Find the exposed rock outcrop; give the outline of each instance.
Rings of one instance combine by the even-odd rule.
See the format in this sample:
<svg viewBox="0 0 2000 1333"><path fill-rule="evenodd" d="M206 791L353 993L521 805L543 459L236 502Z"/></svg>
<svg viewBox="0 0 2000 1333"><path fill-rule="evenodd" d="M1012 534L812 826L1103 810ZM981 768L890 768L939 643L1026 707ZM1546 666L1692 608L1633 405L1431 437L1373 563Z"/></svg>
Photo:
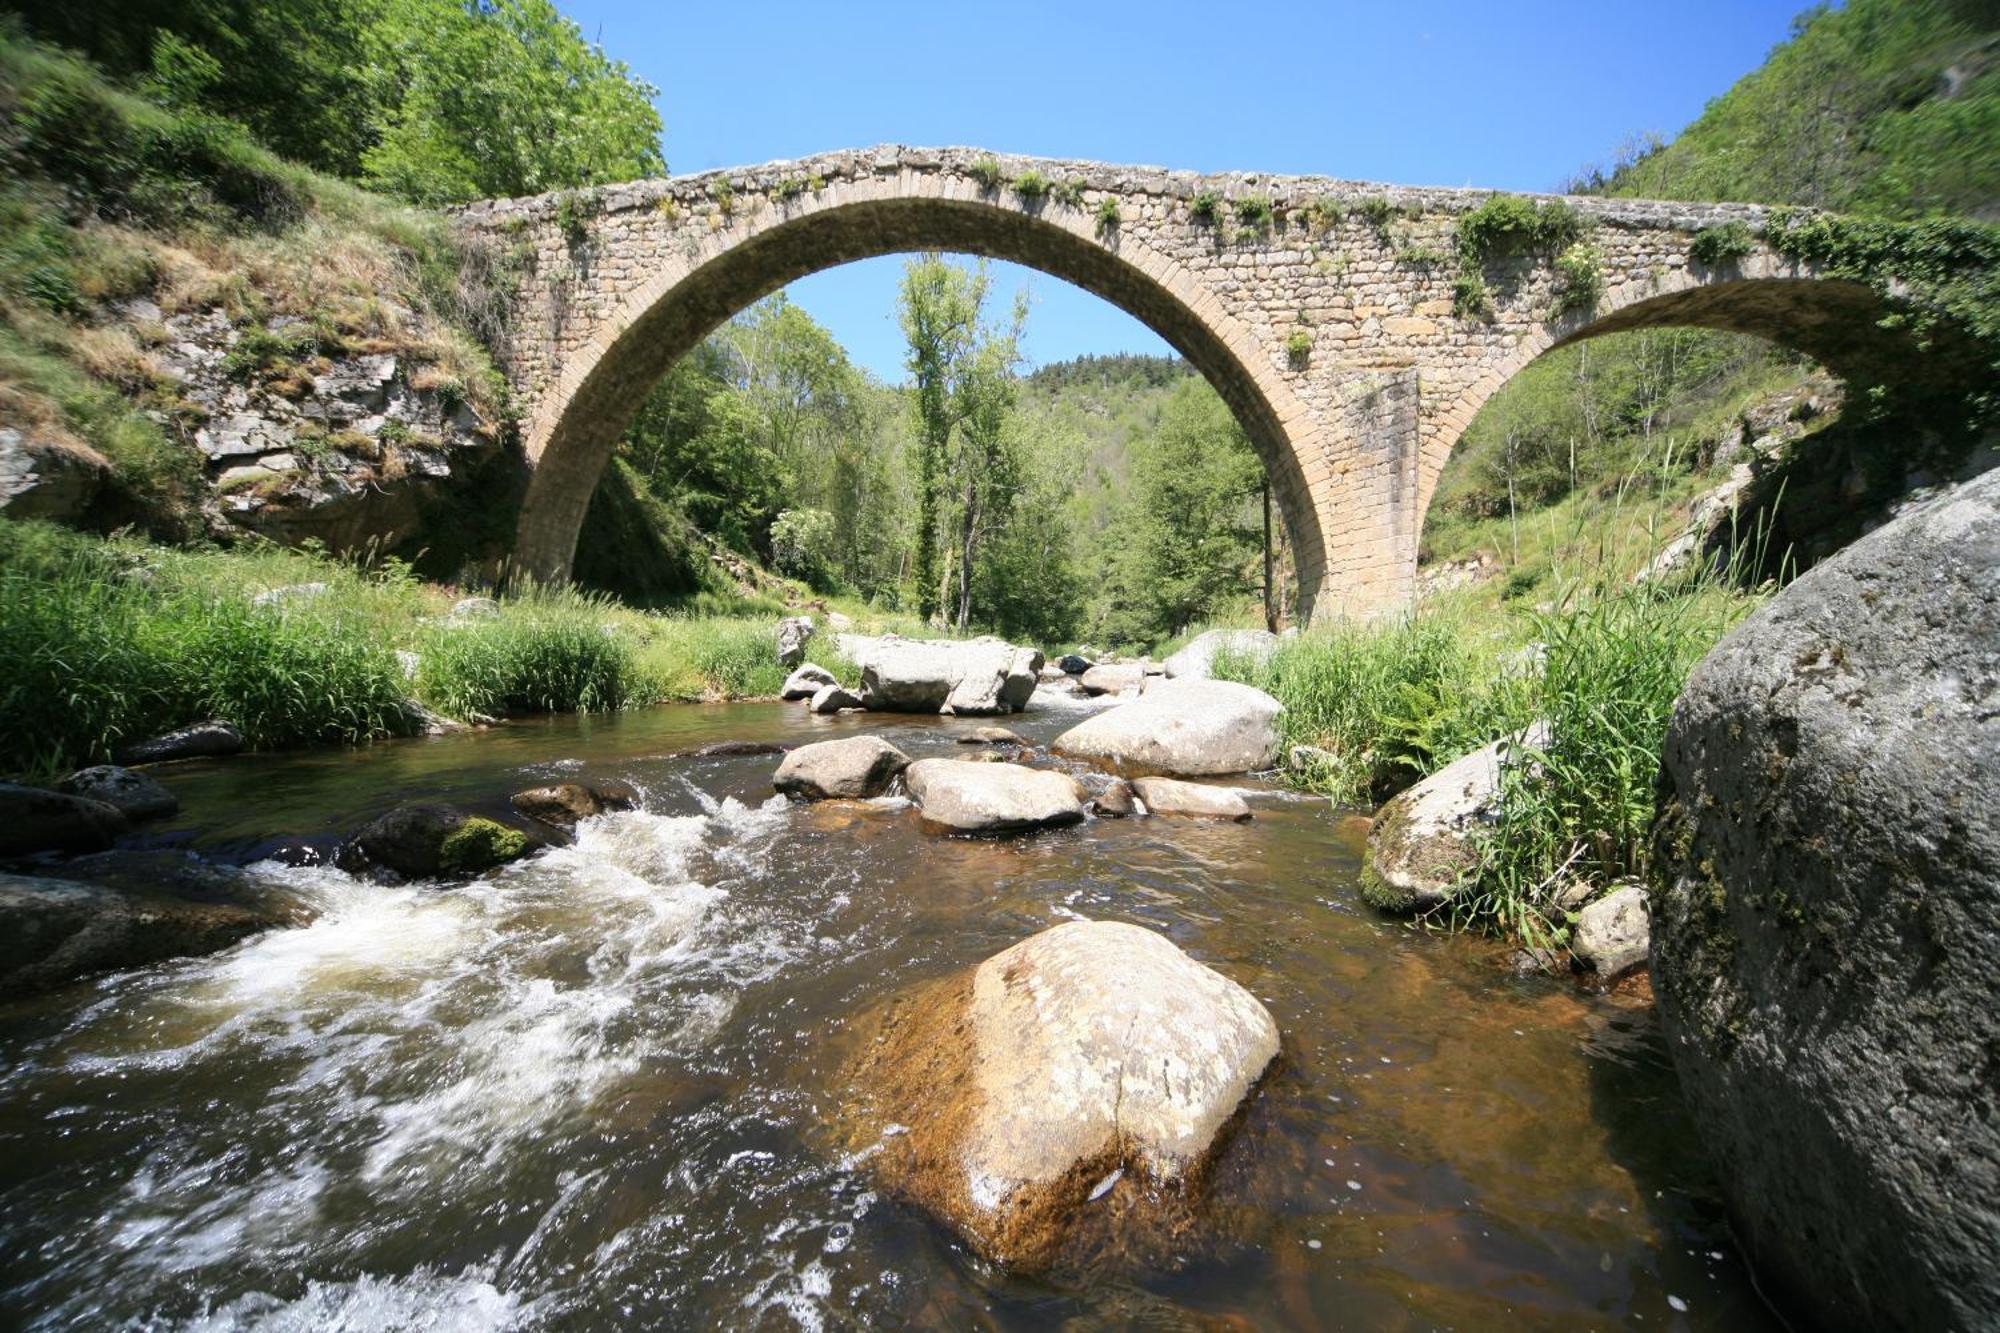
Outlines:
<svg viewBox="0 0 2000 1333"><path fill-rule="evenodd" d="M1216 657L1222 654L1249 659L1261 663L1275 653L1281 641L1276 634L1260 629L1206 630L1164 661L1164 675L1180 679L1206 679L1212 676Z"/></svg>
<svg viewBox="0 0 2000 1333"><path fill-rule="evenodd" d="M813 743L788 752L773 776L775 790L798 801L834 798L863 799L883 794L910 763L909 756L878 736L864 735Z"/></svg>
<svg viewBox="0 0 2000 1333"><path fill-rule="evenodd" d="M1538 723L1520 735L1496 741L1457 759L1382 805L1370 827L1361 882L1363 896L1380 909L1397 912L1423 911L1443 904L1464 887L1478 867L1478 836L1497 819L1503 768L1511 751L1521 748L1544 748L1548 742L1547 726Z"/></svg>
<svg viewBox="0 0 2000 1333"><path fill-rule="evenodd" d="M1898 519L1817 566L1731 632L1694 670L1676 705L1665 743L1653 864L1652 979L1682 1084L1752 1263L1811 1322L1842 1328L1991 1329L2000 1322L2000 1082L1995 1076L2000 994L2000 472Z"/></svg>
<svg viewBox="0 0 2000 1333"><path fill-rule="evenodd" d="M1022 1270L1044 1268L1097 1243L1156 1244L1163 1250L1195 1224L1203 1171L1217 1152L1225 1129L1279 1050L1279 1031L1269 1012L1244 988L1186 956L1160 933L1117 922L1069 922L1041 932L943 984L924 987L888 1012L882 1041L867 1047L853 1072L878 1126L903 1125L908 1132L885 1135L876 1163L887 1185L949 1223L988 1259Z"/></svg>
<svg viewBox="0 0 2000 1333"><path fill-rule="evenodd" d="M861 697L870 710L908 712L945 712L963 716L982 716L1016 711L1025 708L1035 688L1042 661L1040 653L989 637L967 640L909 640L890 635L874 640L850 636L843 645L861 668Z"/></svg>
<svg viewBox="0 0 2000 1333"><path fill-rule="evenodd" d="M1153 814L1222 819L1241 822L1252 819L1252 811L1241 795L1229 789L1157 777L1141 777L1133 780L1132 785L1148 812Z"/></svg>
<svg viewBox="0 0 2000 1333"><path fill-rule="evenodd" d="M25 433L20 429L0 428L0 513L9 517L70 521L88 512L112 470L103 456L84 443L56 433Z"/></svg>
<svg viewBox="0 0 2000 1333"><path fill-rule="evenodd" d="M781 619L776 630L776 648L779 663L788 669L797 668L804 662L807 646L815 632L815 625L811 616L798 616Z"/></svg>
<svg viewBox="0 0 2000 1333"><path fill-rule="evenodd" d="M1082 822L1086 794L1078 782L1066 774L1008 763L926 758L912 763L904 775L906 787L926 822L959 832L1013 833Z"/></svg>
<svg viewBox="0 0 2000 1333"><path fill-rule="evenodd" d="M1095 715L1059 736L1051 746L1058 754L1090 761L1129 775L1209 776L1265 769L1275 763L1280 741L1277 720L1283 708L1275 698L1250 686L1225 681L1180 681L1160 679L1153 682L1142 697Z"/></svg>
<svg viewBox="0 0 2000 1333"><path fill-rule="evenodd" d="M129 820L134 822L172 816L179 811L179 800L166 788L148 775L113 765L98 765L75 771L60 781L56 789L61 792L102 802L117 809Z"/></svg>

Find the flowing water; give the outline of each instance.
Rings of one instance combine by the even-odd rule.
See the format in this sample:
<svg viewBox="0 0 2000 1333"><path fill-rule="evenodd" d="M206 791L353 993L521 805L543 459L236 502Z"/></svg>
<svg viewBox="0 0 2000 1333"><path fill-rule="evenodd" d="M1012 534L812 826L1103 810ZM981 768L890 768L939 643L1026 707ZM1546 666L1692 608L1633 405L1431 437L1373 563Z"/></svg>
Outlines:
<svg viewBox="0 0 2000 1333"><path fill-rule="evenodd" d="M314 924L0 1009L0 1326L234 1329L921 1328L1768 1328L1727 1232L1674 1088L1654 1015L1642 998L1584 995L1563 981L1511 977L1494 945L1415 932L1372 916L1355 890L1364 821L1314 800L1262 791L1251 824L1111 820L1007 842L930 836L901 802L792 807L770 797L771 757L669 758L717 738L814 739L872 729L914 753L954 750L950 719L809 718L795 705L672 707L604 719L562 718L430 741L181 767L170 774L185 811L155 839L245 861L289 840L324 843L403 799L491 803L538 779L623 777L643 789L646 809L587 821L576 841L462 887L381 887L329 869L257 865L317 906ZM1157 928L1264 999L1284 1032L1284 1051L1213 1173L1210 1236L1170 1267L1023 1281L983 1265L921 1214L884 1197L838 1135L842 1025L900 988L977 961L1045 926L1078 917L1122 919ZM1077 716L1038 704L1015 727L1047 739Z"/></svg>

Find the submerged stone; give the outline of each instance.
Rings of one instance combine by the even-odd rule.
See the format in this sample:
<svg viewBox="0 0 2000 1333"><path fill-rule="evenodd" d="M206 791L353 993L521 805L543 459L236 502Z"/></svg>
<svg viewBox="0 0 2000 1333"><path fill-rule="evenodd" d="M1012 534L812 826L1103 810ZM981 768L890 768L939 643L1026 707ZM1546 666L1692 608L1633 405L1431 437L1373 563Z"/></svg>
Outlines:
<svg viewBox="0 0 2000 1333"><path fill-rule="evenodd" d="M888 1013L881 1040L865 1050L853 1073L881 1124L908 1128L883 1137L877 1163L887 1186L947 1222L987 1259L1024 1271L1044 1268L1096 1243L1138 1248L1168 1244L1198 1223L1199 1184L1225 1129L1280 1048L1277 1025L1263 1005L1237 984L1193 960L1157 932L1121 923L1077 921L1044 930L941 985L922 988Z"/></svg>
<svg viewBox="0 0 2000 1333"><path fill-rule="evenodd" d="M0 856L14 856L47 851L89 852L105 849L129 826L126 816L114 806L88 797L11 783L0 783Z"/></svg>
<svg viewBox="0 0 2000 1333"><path fill-rule="evenodd" d="M165 787L149 776L116 765L99 765L82 769L70 774L57 784L58 791L103 802L116 808L130 820L139 821L173 816L179 809L178 799Z"/></svg>

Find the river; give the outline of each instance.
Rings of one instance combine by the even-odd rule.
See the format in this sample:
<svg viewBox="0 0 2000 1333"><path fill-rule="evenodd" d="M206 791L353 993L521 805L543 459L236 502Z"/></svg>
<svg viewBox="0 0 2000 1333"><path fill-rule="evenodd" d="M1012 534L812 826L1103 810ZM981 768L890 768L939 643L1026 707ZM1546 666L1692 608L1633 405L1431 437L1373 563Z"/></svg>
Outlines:
<svg viewBox="0 0 2000 1333"><path fill-rule="evenodd" d="M671 758L714 739L810 740L874 730L914 754L957 751L950 718L809 717L799 705L739 703L548 719L433 740L185 765L164 772L184 811L148 839L243 861L290 841L322 846L400 801L444 799L496 809L509 792L549 779L619 777L643 790L646 809L587 822L577 840L462 887L377 886L326 867L257 866L316 904L315 923L253 938L224 953L107 978L0 1008L0 1326L230 1329L931 1328L1774 1328L1731 1243L1643 992L1591 996L1558 979L1513 977L1496 945L1384 922L1358 899L1364 819L1315 799L1260 789L1250 824L1112 819L1008 842L933 836L901 802L793 807L770 795L774 757ZM1282 1028L1285 1048L1213 1172L1208 1236L1173 1265L1018 1279L981 1263L921 1214L883 1196L840 1132L842 1034L851 1019L905 986L981 960L1040 928L1079 916L1155 927L1262 998ZM1080 716L1039 702L1014 728L1046 740Z"/></svg>

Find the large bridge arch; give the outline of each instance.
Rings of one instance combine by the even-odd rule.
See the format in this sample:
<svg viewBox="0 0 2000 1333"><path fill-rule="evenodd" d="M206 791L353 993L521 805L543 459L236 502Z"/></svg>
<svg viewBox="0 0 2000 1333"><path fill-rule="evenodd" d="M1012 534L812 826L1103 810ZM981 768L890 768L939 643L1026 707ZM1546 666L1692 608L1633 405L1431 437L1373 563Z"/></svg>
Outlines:
<svg viewBox="0 0 2000 1333"><path fill-rule="evenodd" d="M583 515L609 451L646 390L672 362L741 308L792 280L855 259L909 250L960 250L1024 263L1099 294L1154 328L1220 390L1262 456L1296 548L1302 614L1375 613L1405 607L1414 595L1418 536L1443 463L1481 404L1532 358L1564 342L1652 324L1695 324L1758 333L1842 368L1872 360L1908 379L1921 359L1880 322L1884 301L1866 286L1831 279L1754 241L1740 258L1711 269L1692 258L1698 232L1727 223L1754 237L1770 219L1760 206L1576 198L1562 201L1588 230L1602 289L1590 311L1566 311L1561 278L1545 255L1512 259L1488 309L1474 316L1455 307L1453 250L1459 216L1491 198L1491 191L1403 187L1256 173L1206 174L992 154L977 149L885 147L582 191L469 205L456 214L461 234L496 250L520 275L500 350L533 471L521 515L515 566L542 580L566 578Z"/></svg>

